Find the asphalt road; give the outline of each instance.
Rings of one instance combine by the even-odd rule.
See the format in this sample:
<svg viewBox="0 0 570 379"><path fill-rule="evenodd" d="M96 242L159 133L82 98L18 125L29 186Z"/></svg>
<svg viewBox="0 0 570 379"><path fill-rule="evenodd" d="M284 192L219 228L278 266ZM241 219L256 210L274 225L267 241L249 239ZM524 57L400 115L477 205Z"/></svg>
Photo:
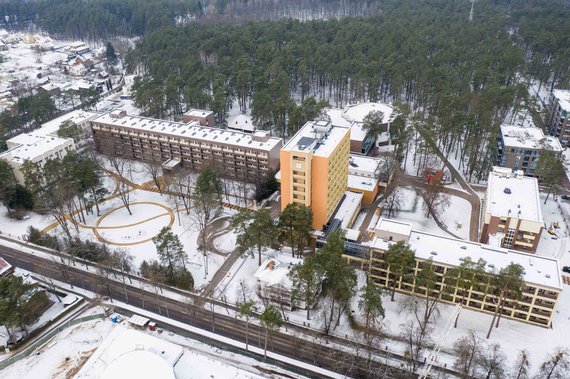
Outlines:
<svg viewBox="0 0 570 379"><path fill-rule="evenodd" d="M0 255L10 263L25 270L71 284L74 286L106 296L110 294L111 298L167 317L238 341L245 342L245 321L226 315L212 312L206 309L168 298L158 293L143 290L127 284L128 301L125 295L123 283L105 279L99 276L92 267L89 273L72 266L62 271L60 266L49 260L28 254L0 245ZM370 370L367 364L367 353L362 345L355 343L342 351L322 338L315 336L310 340L296 336L289 327L289 332L277 332L271 338L267 350L304 362L349 376L367 378L398 378L407 377L400 370L374 362L370 363ZM265 332L260 326L249 324L249 343L263 348ZM308 370L300 373L308 376L319 377L314 373ZM335 337L329 337L328 341L334 341ZM197 299L196 295L188 298ZM256 359L263 360L261 355ZM391 355L393 359L398 357Z"/></svg>

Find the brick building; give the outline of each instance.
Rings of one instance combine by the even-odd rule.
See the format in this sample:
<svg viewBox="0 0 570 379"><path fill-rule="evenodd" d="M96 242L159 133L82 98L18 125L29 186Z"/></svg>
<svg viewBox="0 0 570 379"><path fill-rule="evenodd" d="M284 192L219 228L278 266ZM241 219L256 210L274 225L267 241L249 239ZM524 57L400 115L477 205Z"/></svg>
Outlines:
<svg viewBox="0 0 570 379"><path fill-rule="evenodd" d="M184 123L161 120L137 116L128 116L125 111L114 111L101 116L92 121L93 137L96 149L105 154L115 154L123 158L163 163L170 160L177 160L186 168L199 171L206 167L218 168L224 176L255 183L271 170L275 172L279 169L279 152L282 146L282 139L271 137L268 132L259 131L253 134L249 134L202 126L196 121Z"/></svg>

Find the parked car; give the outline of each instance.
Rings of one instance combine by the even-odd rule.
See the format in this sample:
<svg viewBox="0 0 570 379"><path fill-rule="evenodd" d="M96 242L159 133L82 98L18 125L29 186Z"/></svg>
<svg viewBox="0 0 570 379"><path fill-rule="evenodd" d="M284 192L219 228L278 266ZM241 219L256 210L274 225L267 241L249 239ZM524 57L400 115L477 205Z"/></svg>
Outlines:
<svg viewBox="0 0 570 379"><path fill-rule="evenodd" d="M570 273L570 266L563 266L562 271L568 273Z"/></svg>
<svg viewBox="0 0 570 379"><path fill-rule="evenodd" d="M560 196L563 200L570 200L570 196L565 194L564 194Z"/></svg>

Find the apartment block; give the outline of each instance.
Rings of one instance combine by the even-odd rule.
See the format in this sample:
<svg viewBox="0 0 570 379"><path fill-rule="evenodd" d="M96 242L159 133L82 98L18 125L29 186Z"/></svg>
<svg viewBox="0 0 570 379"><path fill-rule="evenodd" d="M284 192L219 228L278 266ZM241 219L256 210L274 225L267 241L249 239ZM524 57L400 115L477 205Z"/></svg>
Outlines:
<svg viewBox="0 0 570 379"><path fill-rule="evenodd" d="M483 203L482 224L480 238L480 242L494 246L531 252L536 252L544 224L541 212L539 195L538 182L536 178L524 176L521 171L512 172L510 168L494 167L489 174L488 183Z"/></svg>
<svg viewBox="0 0 570 379"><path fill-rule="evenodd" d="M373 240L369 242L369 252L360 256L345 256L350 263L368 271L369 277L378 285L384 287L391 285L393 277L388 266L384 260L384 254L394 242L403 241L415 252L416 263L409 276L396 282L396 288L399 292L423 295L427 289L416 284L415 278L426 262L431 262L438 278L434 292L441 293L441 301L454 304L464 302L463 307L491 314L495 313L498 300L497 294L486 281L472 287L466 292L447 283L445 277L449 270L459 266L468 256L472 261L485 260L487 272L495 274L511 263L520 264L525 270L524 278L525 284L521 297L517 299L511 298L506 299L502 316L544 327L550 327L559 297L563 289L558 260L448 237L413 230L410 224L394 220L380 218L374 228L375 234Z"/></svg>
<svg viewBox="0 0 570 379"><path fill-rule="evenodd" d="M350 129L341 127L334 127L330 121L310 121L305 124L282 149L280 153L281 171L280 175L281 187L281 206L283 210L288 204L295 202L303 204L311 208L313 213L313 228L320 230L329 220L335 211L347 189L347 184L350 148Z"/></svg>
<svg viewBox="0 0 570 379"><path fill-rule="evenodd" d="M249 134L202 126L196 121L184 123L161 120L137 116L128 116L125 111L113 111L94 119L91 124L96 149L105 154L115 154L124 158L144 161L165 162L179 161L186 168L199 171L207 167L217 168L224 176L251 182L255 182L262 178L267 172L279 170L279 152L282 146L282 139L271 137L268 132L261 131Z"/></svg>
<svg viewBox="0 0 570 379"><path fill-rule="evenodd" d="M534 127L523 127L511 125L501 125L501 134L498 143L498 158L496 163L500 166L509 168L515 171L521 170L524 175L533 176L540 176L535 171L539 159L541 155L546 153L560 156L563 150L562 146L558 138L551 136L545 136L541 129Z"/></svg>
<svg viewBox="0 0 570 379"><path fill-rule="evenodd" d="M550 113L548 125L550 134L559 138L562 145L566 147L570 145L570 122L567 117L570 113L570 90L561 90L557 89L552 91L549 100L549 106Z"/></svg>

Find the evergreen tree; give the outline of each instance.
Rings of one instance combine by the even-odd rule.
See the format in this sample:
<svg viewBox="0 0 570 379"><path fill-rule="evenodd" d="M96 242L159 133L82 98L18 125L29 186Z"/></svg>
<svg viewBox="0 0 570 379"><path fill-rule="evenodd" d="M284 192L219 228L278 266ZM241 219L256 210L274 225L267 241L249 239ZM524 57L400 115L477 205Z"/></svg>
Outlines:
<svg viewBox="0 0 570 379"><path fill-rule="evenodd" d="M391 301L394 301L395 291L400 282L410 277L412 271L415 266L415 256L413 251L402 241L392 244L384 254L384 260L388 266L389 272L393 276L389 285L392 290L391 295Z"/></svg>
<svg viewBox="0 0 570 379"><path fill-rule="evenodd" d="M307 320L310 320L310 309L322 285L324 271L316 259L315 254L304 259L302 263L294 266L288 274L292 284L292 299L302 299L305 303L307 312L306 315Z"/></svg>
<svg viewBox="0 0 570 379"><path fill-rule="evenodd" d="M384 318L385 314L382 302L382 289L369 279L364 287L361 289L362 293L358 306L365 319L365 327L364 332L366 336L377 331L377 323Z"/></svg>
<svg viewBox="0 0 570 379"><path fill-rule="evenodd" d="M243 254L251 253L256 250L258 254L258 264L260 267L262 262L261 257L262 251L268 248L274 247L276 243L277 228L272 218L269 210L265 208L261 208L254 212L243 211L234 216L232 222L238 236L237 241L238 250Z"/></svg>
<svg viewBox="0 0 570 379"><path fill-rule="evenodd" d="M524 277L525 271L521 265L513 263L510 263L509 265L501 269L498 274L492 278L491 283L493 289L493 293L497 298L497 303L491 324L490 325L487 335L487 340L490 336L496 319L496 327L498 328L504 306L507 298L515 300L519 298L525 285Z"/></svg>
<svg viewBox="0 0 570 379"><path fill-rule="evenodd" d="M106 51L105 55L108 63L110 65L116 65L118 61L117 54L116 56L115 50L113 46L110 42L107 42L106 47Z"/></svg>
<svg viewBox="0 0 570 379"><path fill-rule="evenodd" d="M304 249L310 241L312 228L312 212L310 208L302 204L296 203L289 203L282 212L279 219L279 231L287 244L291 246L293 258L296 250L299 257L302 256Z"/></svg>
<svg viewBox="0 0 570 379"><path fill-rule="evenodd" d="M172 284L176 284L176 273L179 268L185 269L188 257L184 250L183 246L179 239L168 227L164 227L157 236L152 239L156 247L158 257L161 264L166 266L167 270L167 280Z"/></svg>

